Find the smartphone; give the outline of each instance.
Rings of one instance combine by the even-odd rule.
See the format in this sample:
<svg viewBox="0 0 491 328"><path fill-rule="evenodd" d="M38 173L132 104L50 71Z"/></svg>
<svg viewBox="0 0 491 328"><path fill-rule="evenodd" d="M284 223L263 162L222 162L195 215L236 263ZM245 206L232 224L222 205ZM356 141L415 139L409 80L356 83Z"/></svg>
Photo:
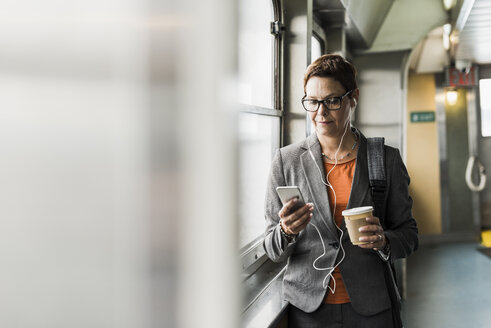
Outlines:
<svg viewBox="0 0 491 328"><path fill-rule="evenodd" d="M298 199L291 211L292 212L296 211L299 208L305 205L305 202L300 190L297 186L281 186L276 188L279 197L283 204L287 203L290 199L296 198Z"/></svg>

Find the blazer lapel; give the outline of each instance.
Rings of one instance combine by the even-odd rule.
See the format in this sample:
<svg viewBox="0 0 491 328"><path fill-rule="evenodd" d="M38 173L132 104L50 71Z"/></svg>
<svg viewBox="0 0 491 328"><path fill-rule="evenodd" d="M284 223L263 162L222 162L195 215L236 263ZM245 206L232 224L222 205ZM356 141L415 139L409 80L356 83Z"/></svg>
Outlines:
<svg viewBox="0 0 491 328"><path fill-rule="evenodd" d="M320 144L315 133L305 140L304 148L307 150L300 156L300 161L309 187L315 204L314 211L317 211L318 215L314 215L313 219L317 221L318 220L323 222L322 225L326 227L331 234L333 238L338 238L337 229L334 224L332 214L330 208L327 187L322 181L325 181L325 174L324 163L322 162L321 149Z"/></svg>

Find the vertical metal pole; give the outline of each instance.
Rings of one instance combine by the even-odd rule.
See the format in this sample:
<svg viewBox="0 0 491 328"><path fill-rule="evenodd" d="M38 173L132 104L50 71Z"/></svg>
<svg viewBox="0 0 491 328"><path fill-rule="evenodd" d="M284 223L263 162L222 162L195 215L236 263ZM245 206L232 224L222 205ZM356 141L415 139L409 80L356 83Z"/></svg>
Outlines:
<svg viewBox="0 0 491 328"><path fill-rule="evenodd" d="M441 195L441 206L442 228L442 233L444 234L450 232L449 194L448 189L448 172L447 151L446 128L446 119L444 95L444 90L441 84L437 78L436 83L436 116L438 128L438 143L440 163Z"/></svg>

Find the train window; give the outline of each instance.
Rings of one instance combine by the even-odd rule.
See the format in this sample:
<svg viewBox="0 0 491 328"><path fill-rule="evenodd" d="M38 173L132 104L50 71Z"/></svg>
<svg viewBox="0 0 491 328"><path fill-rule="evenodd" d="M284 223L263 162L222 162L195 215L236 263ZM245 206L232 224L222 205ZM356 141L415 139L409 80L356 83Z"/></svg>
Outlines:
<svg viewBox="0 0 491 328"><path fill-rule="evenodd" d="M483 137L491 137L491 79L482 79L479 81L480 95L481 117L481 131Z"/></svg>
<svg viewBox="0 0 491 328"><path fill-rule="evenodd" d="M278 83L274 83L279 74L278 50L279 46L279 36L271 33L272 22L278 21L279 12L272 0L239 0L238 60L238 98L241 109L239 117L239 227L240 234L239 245L242 251L253 256L243 256L243 268L252 265L248 258L257 259L262 255L253 252L261 249L261 237L264 231L264 199L268 174L273 153L280 145L280 132L282 112L277 107L279 90L276 90Z"/></svg>
<svg viewBox="0 0 491 328"><path fill-rule="evenodd" d="M242 219L240 223L240 247L243 247L263 234L264 228L264 201L267 179L271 160L272 146L279 144L280 126L280 118L271 116L246 113L241 113L239 122L240 150L240 173L239 180L241 193L239 203L239 212Z"/></svg>
<svg viewBox="0 0 491 328"><path fill-rule="evenodd" d="M274 37L270 32L270 24L273 19L273 5L271 1L259 0L243 0L239 2L239 36L238 41L239 51L238 55L239 77L239 102L246 104L269 108L273 106L273 53Z"/></svg>
<svg viewBox="0 0 491 328"><path fill-rule="evenodd" d="M316 59L322 55L322 45L321 41L317 35L313 34L311 40L311 56L312 62Z"/></svg>

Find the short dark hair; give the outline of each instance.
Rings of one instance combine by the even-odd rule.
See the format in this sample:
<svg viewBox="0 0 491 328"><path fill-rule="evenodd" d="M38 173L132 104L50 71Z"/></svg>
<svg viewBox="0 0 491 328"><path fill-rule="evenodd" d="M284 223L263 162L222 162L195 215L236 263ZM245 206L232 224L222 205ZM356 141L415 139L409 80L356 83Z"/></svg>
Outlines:
<svg viewBox="0 0 491 328"><path fill-rule="evenodd" d="M348 91L357 89L356 74L356 70L353 64L341 56L334 54L326 54L318 58L308 66L304 76L304 93L306 93L306 87L307 83L311 77L330 77L336 80ZM350 97L352 97L351 93Z"/></svg>

